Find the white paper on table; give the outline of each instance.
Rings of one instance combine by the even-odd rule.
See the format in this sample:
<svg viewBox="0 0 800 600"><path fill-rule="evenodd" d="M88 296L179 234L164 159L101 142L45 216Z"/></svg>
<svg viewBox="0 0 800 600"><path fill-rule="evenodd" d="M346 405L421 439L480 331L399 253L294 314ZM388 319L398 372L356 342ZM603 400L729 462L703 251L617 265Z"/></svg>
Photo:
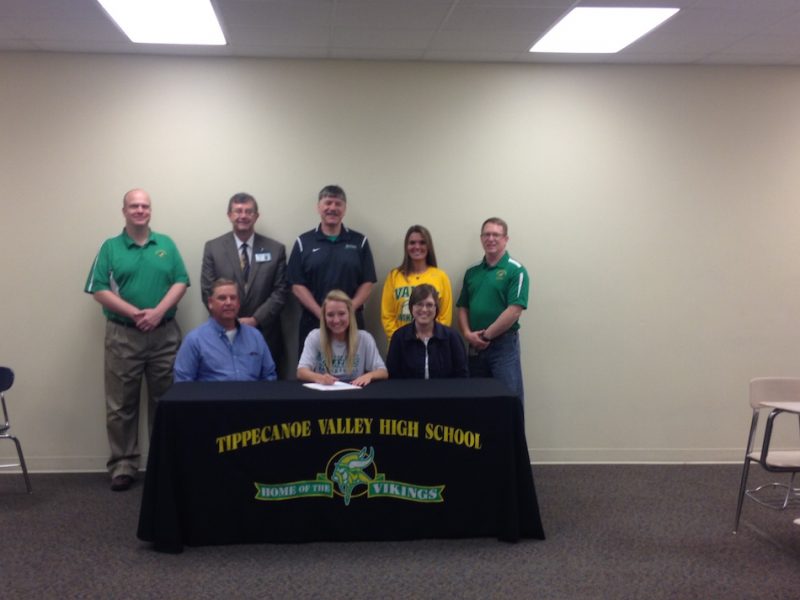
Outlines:
<svg viewBox="0 0 800 600"><path fill-rule="evenodd" d="M362 389L358 386L339 381L337 381L333 384L329 385L325 384L313 383L304 383L303 386L308 388L317 390L322 391L338 391L345 390Z"/></svg>

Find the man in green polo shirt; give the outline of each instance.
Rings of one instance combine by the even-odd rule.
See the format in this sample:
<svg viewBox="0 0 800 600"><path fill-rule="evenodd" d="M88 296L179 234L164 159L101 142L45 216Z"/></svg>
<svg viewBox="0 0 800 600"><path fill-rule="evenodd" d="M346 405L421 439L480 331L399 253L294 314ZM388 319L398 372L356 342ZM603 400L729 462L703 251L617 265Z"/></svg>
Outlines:
<svg viewBox="0 0 800 600"><path fill-rule="evenodd" d="M470 375L474 377L493 377L503 382L520 400L524 400L518 333L520 315L527 307L529 284L529 277L524 267L506 252L508 226L504 220L494 217L486 220L482 225L480 238L485 254L484 259L465 273L462 290L457 302L459 326L470 348L469 365Z"/></svg>
<svg viewBox="0 0 800 600"><path fill-rule="evenodd" d="M124 195L122 212L125 218L125 227L121 234L104 242L91 268L85 288L102 306L107 320L105 338L105 390L110 457L107 465L111 478L111 490L122 491L130 488L138 471L140 454L138 444L140 394L143 375L147 382L149 424L151 428L155 412L155 402L172 384L174 359L181 341L181 332L174 318L178 304L190 283L183 261L170 237L150 231L151 201L148 193L140 189L133 189Z"/></svg>

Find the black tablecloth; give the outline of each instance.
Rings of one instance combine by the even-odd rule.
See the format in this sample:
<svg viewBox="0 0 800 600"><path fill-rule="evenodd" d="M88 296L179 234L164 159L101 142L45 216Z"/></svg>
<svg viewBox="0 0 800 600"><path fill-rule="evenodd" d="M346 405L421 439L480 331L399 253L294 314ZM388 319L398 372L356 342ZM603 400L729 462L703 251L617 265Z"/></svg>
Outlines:
<svg viewBox="0 0 800 600"><path fill-rule="evenodd" d="M253 383L184 383L174 385L159 403L152 435L137 536L163 551L178 552L186 545L270 542L412 539L416 538L494 536L511 542L523 537L544 539L524 432L522 406L500 383L491 379L399 380L376 382L361 390L324 392L307 389L297 382Z"/></svg>

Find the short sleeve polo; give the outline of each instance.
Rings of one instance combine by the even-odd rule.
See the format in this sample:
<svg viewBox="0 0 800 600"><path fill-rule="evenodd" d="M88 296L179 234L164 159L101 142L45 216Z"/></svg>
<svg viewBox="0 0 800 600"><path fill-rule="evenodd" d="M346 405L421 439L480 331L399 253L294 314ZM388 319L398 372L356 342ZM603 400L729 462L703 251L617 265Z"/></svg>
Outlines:
<svg viewBox="0 0 800 600"><path fill-rule="evenodd" d="M469 325L472 330L483 330L493 323L502 312L510 305L519 305L527 309L529 286L529 279L526 269L506 252L497 265L489 266L484 260L466 271L460 296L456 306L469 309ZM519 323L515 322L509 330L514 331L519 330Z"/></svg>
<svg viewBox="0 0 800 600"><path fill-rule="evenodd" d="M89 272L84 291L92 294L98 291L109 290L117 294L123 299L139 308L153 308L160 302L172 285L178 283L191 284L182 259L175 244L168 236L151 231L146 243L140 247L124 230L120 235L105 241L101 247ZM117 321L130 322L129 319L103 308L106 317ZM178 307L173 307L166 313L165 318L173 317Z"/></svg>
<svg viewBox="0 0 800 600"><path fill-rule="evenodd" d="M352 298L363 283L377 280L372 254L367 238L359 232L342 227L342 233L333 240L324 235L319 227L300 235L295 242L287 267L287 275L290 285L302 285L309 289L317 302L321 305L327 293L333 289L341 289Z"/></svg>

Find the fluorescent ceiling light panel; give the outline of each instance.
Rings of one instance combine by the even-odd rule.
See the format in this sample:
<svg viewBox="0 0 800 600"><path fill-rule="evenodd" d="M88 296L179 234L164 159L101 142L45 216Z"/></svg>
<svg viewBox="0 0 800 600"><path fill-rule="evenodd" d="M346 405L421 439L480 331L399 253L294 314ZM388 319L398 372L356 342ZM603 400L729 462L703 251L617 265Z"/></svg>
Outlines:
<svg viewBox="0 0 800 600"><path fill-rule="evenodd" d="M210 0L97 0L128 37L135 43L202 45L225 45L226 41Z"/></svg>
<svg viewBox="0 0 800 600"><path fill-rule="evenodd" d="M531 48L529 52L570 53L614 53L621 50L659 25L679 11L676 8L576 7L566 15Z"/></svg>

